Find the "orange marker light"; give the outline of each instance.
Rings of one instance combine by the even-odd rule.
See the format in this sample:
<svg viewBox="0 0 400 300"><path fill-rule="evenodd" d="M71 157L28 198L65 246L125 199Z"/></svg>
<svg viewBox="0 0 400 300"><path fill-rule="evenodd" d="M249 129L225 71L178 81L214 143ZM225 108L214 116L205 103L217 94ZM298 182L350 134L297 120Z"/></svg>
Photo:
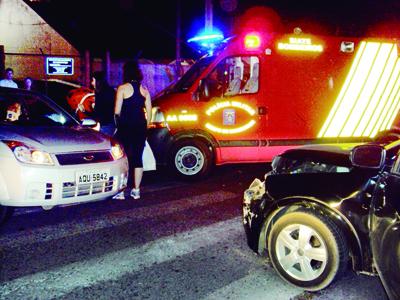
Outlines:
<svg viewBox="0 0 400 300"><path fill-rule="evenodd" d="M245 48L249 50L259 48L261 44L261 40L259 35L253 33L251 34L247 34L244 39L244 42Z"/></svg>

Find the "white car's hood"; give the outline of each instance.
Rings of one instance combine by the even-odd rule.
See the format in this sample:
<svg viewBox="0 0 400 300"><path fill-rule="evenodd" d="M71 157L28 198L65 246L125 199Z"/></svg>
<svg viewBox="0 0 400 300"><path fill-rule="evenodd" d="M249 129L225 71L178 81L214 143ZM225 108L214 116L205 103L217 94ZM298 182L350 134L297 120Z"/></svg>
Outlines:
<svg viewBox="0 0 400 300"><path fill-rule="evenodd" d="M91 129L85 128L79 126L73 127L53 127L7 126L0 126L0 140L9 140L18 141L26 144L29 146L51 153L77 152L86 151L107 150L111 148L110 139L104 135Z"/></svg>

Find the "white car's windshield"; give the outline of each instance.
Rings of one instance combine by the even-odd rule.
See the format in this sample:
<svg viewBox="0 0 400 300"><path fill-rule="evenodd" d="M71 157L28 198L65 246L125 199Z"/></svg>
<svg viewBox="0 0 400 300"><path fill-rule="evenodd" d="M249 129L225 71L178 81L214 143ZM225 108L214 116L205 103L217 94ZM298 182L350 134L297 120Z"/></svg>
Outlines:
<svg viewBox="0 0 400 300"><path fill-rule="evenodd" d="M22 93L5 93L0 95L0 124L14 126L73 126L78 124L77 121L66 112L51 101L36 94Z"/></svg>

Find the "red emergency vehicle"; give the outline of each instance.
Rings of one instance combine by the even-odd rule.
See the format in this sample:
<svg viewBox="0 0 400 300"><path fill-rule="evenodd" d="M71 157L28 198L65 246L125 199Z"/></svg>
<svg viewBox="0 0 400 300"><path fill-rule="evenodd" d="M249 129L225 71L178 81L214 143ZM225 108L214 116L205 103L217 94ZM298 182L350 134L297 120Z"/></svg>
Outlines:
<svg viewBox="0 0 400 300"><path fill-rule="evenodd" d="M205 56L195 63L176 84L166 90L163 95L153 102L154 111L149 140L159 164L167 164L183 177L192 178L205 176L215 164L267 162L284 150L308 143L350 142L370 139L379 132L390 128L400 107L400 63L396 40L384 40L326 36L316 36L302 33L298 28L293 34L276 34L260 31L243 32L229 41L224 49L215 55Z"/></svg>

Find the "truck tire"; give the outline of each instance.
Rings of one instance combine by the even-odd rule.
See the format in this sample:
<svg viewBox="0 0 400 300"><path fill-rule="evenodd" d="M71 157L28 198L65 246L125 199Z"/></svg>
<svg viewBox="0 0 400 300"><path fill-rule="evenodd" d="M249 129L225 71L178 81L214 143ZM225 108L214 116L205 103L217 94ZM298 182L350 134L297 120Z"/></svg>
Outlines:
<svg viewBox="0 0 400 300"><path fill-rule="evenodd" d="M178 176L186 180L195 180L203 178L207 176L210 172L212 168L213 162L213 153L205 143L201 141L195 140L184 140L182 141L178 141L173 148L172 155L170 160L170 164L173 168Z"/></svg>
<svg viewBox="0 0 400 300"><path fill-rule="evenodd" d="M295 211L281 216L272 226L268 239L268 250L271 261L275 269L281 277L290 283L309 291L317 291L325 288L341 276L346 269L349 256L347 244L345 239L342 233L335 223L328 218L312 211Z"/></svg>
<svg viewBox="0 0 400 300"><path fill-rule="evenodd" d="M12 215L13 213L13 207L4 206L0 205L0 225L4 224Z"/></svg>

